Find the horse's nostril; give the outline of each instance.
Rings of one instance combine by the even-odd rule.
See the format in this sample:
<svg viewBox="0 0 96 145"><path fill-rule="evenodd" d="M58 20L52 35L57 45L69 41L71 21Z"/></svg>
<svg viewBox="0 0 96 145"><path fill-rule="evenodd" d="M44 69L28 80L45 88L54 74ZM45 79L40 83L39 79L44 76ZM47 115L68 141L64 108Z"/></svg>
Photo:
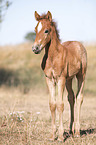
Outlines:
<svg viewBox="0 0 96 145"><path fill-rule="evenodd" d="M39 49L37 45L36 48L37 51Z"/></svg>
<svg viewBox="0 0 96 145"><path fill-rule="evenodd" d="M39 46L32 46L32 50L35 54L36 53L39 51Z"/></svg>

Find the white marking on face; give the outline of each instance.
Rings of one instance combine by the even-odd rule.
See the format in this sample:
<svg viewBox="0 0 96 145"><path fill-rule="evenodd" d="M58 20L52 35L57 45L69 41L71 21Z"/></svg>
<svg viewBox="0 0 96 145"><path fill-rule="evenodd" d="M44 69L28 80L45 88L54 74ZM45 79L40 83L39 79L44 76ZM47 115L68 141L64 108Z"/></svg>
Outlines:
<svg viewBox="0 0 96 145"><path fill-rule="evenodd" d="M42 23L40 22L37 29L39 33L40 30L41 32L42 27Z"/></svg>

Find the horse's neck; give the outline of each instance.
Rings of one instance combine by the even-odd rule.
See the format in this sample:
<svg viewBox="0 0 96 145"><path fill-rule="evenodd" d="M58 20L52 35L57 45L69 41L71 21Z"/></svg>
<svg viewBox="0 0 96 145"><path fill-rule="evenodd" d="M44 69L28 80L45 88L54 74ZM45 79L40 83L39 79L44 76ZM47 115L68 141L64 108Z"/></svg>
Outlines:
<svg viewBox="0 0 96 145"><path fill-rule="evenodd" d="M47 48L48 52L48 57L49 59L52 58L56 57L58 55L60 48L61 45L59 40L58 39L58 38L53 39L55 38L53 38L50 43L49 48Z"/></svg>
<svg viewBox="0 0 96 145"><path fill-rule="evenodd" d="M59 41L60 40L56 41L58 40L53 41L55 40L50 40L50 42L46 45L45 50L45 54L43 58L41 66L44 71L46 65L46 61L48 63L49 61L49 64L51 60L51 63L58 54L59 44L60 46Z"/></svg>
<svg viewBox="0 0 96 145"><path fill-rule="evenodd" d="M56 37L57 38L53 37L53 39L51 39L49 43L46 45L45 50L45 54L43 58L43 60L41 66L43 70L45 69L46 65L46 63L49 65L51 61L51 65L55 59L55 57L56 59L60 52L62 56L63 52L62 46L63 47L60 43L59 39Z"/></svg>

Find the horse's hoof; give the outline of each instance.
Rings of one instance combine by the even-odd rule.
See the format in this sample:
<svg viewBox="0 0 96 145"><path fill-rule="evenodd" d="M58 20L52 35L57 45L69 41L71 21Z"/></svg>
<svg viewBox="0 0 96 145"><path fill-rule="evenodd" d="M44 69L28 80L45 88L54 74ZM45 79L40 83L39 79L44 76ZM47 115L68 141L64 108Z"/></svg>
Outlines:
<svg viewBox="0 0 96 145"><path fill-rule="evenodd" d="M79 138L80 136L80 132L76 132L74 136L75 138Z"/></svg>
<svg viewBox="0 0 96 145"><path fill-rule="evenodd" d="M58 142L64 142L64 138L62 137L58 137L57 141L58 139Z"/></svg>
<svg viewBox="0 0 96 145"><path fill-rule="evenodd" d="M74 136L74 132L70 130L69 132L69 136L75 137Z"/></svg>

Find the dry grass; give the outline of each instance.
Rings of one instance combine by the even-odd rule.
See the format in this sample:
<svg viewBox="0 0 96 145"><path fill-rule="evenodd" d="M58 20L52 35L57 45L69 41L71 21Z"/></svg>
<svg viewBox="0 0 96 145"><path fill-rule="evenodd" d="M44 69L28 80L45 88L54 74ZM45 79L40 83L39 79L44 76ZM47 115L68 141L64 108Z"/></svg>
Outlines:
<svg viewBox="0 0 96 145"><path fill-rule="evenodd" d="M63 144L63 143L58 143L57 141L53 142L48 142L48 137L50 136L51 126L51 121L48 103L48 97L49 95L46 86L45 82L44 75L40 67L40 64L43 53L40 55L34 55L31 50L31 43L27 43L29 44L24 44L13 46L0 47L0 144L3 145L40 145L38 144L45 145L50 145L48 144L54 145ZM67 101L66 91L64 95L65 109L63 119L65 132L64 132L64 145L81 145L95 145L96 143L96 46L87 46L88 56L88 67L85 85L84 92L85 98L84 96L84 101L82 106L80 123L81 122L81 138L73 138L68 135L69 117L69 105ZM58 127L58 118L56 121L57 129ZM57 115L58 117L58 112ZM58 131L57 134L58 136Z"/></svg>

